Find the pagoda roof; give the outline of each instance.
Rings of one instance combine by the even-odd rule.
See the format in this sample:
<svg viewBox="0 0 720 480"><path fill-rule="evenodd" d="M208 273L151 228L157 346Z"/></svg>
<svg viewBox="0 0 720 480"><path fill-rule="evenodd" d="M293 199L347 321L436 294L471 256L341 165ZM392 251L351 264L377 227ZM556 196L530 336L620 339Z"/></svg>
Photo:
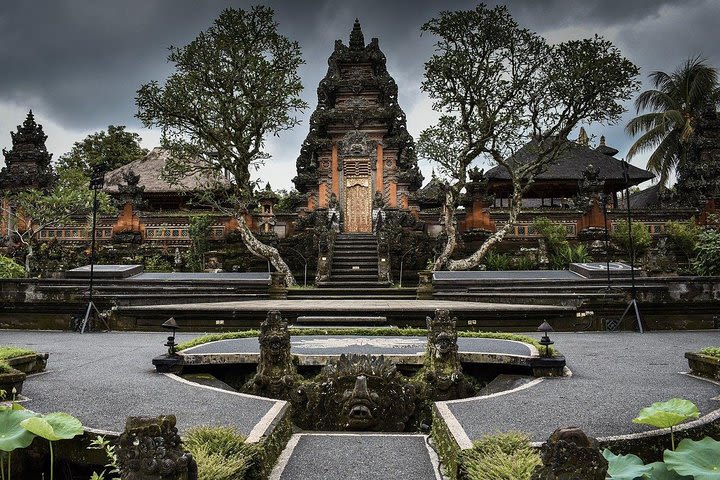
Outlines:
<svg viewBox="0 0 720 480"><path fill-rule="evenodd" d="M140 177L138 187L144 187L144 194L176 194L184 192L207 189L209 184L218 184L229 187L230 181L219 175L212 177L198 173L192 174L183 178L176 184L169 183L162 174L169 159L172 158L169 151L157 146L144 157L111 171L106 174L104 191L111 193L118 193L118 186L125 183L124 174L131 170Z"/></svg>
<svg viewBox="0 0 720 480"><path fill-rule="evenodd" d="M625 185L622 161L612 156L618 150L601 144L597 149L568 140L568 145L561 152L556 160L545 167L543 171L536 176L530 191L542 189L542 184L566 185L570 190L577 189L577 183L582 180L584 171L591 165L599 169L599 179L605 181L605 190L609 192L621 190ZM496 166L485 173L489 180L490 190L495 190L502 185L506 185L511 181L509 173L504 166ZM537 141L533 140L529 142L509 158L511 163L526 164L536 158ZM631 186L653 179L655 175L648 171L629 164L628 172Z"/></svg>
<svg viewBox="0 0 720 480"><path fill-rule="evenodd" d="M633 209L639 209L648 208L659 204L660 200L660 184L657 184L637 192L631 194L629 198L630 202L630 207Z"/></svg>

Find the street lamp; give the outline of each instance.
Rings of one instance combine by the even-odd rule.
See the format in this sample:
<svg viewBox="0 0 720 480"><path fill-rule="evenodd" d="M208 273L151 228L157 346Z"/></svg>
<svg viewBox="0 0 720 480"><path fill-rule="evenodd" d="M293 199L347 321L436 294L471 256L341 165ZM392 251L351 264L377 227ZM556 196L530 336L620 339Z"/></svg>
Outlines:
<svg viewBox="0 0 720 480"><path fill-rule="evenodd" d="M620 325L631 308L633 308L635 315L639 333L643 333L643 327L637 300L637 294L635 280L635 252L634 239L632 233L632 227L631 210L629 190L630 182L629 169L629 165L627 161L623 159L622 163L624 182L625 180L625 192L627 213L628 237L631 272L631 299L620 319L619 323Z"/></svg>
<svg viewBox="0 0 720 480"><path fill-rule="evenodd" d="M166 321L162 324L162 328L164 328L171 331L172 333L167 339L167 341L164 345L168 347L168 356L175 356L177 351L176 349L177 345L175 339L176 331L180 328L177 323L173 316Z"/></svg>
<svg viewBox="0 0 720 480"><path fill-rule="evenodd" d="M100 165L96 165L93 170L89 185L89 189L93 191L92 220L91 247L90 269L89 290L89 301L80 331L81 334L85 332L91 315L93 311L97 314L99 319L104 323L107 330L110 330L109 326L104 317L99 315L99 311L94 304L93 299L94 269L96 246L96 224L98 205L97 192L104 187L104 171Z"/></svg>
<svg viewBox="0 0 720 480"><path fill-rule="evenodd" d="M545 357L550 357L549 346L555 343L549 339L548 333L554 331L550 324L546 320L538 327L538 331L543 333L543 335L539 342L541 346L545 346Z"/></svg>

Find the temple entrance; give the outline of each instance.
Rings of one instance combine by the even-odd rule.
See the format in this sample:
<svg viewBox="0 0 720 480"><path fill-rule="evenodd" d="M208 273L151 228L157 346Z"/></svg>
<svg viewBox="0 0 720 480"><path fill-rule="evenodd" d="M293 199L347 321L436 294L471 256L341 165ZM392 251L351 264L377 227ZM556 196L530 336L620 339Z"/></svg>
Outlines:
<svg viewBox="0 0 720 480"><path fill-rule="evenodd" d="M345 187L345 206L344 210L345 214L344 231L350 233L367 233L372 232L372 198L370 184L370 177L345 177L346 182Z"/></svg>

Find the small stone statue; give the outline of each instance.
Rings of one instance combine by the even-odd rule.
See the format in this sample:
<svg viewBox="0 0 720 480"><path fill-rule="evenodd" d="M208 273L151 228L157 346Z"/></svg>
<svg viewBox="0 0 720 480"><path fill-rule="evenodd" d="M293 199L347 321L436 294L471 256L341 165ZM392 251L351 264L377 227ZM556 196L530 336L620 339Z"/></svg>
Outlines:
<svg viewBox="0 0 720 480"><path fill-rule="evenodd" d="M176 427L176 418L172 415L155 417L127 417L125 432L120 435L117 453L118 463L122 480L198 480L197 464L191 455L181 449L181 440Z"/></svg>
<svg viewBox="0 0 720 480"><path fill-rule="evenodd" d="M385 205L383 195L380 191L376 191L373 198L373 209L380 209L384 207Z"/></svg>
<svg viewBox="0 0 720 480"><path fill-rule="evenodd" d="M582 430L576 427L568 427L555 430L541 449L542 466L536 467L531 478L535 480L605 480L607 473L608 463L601 453L596 439L588 437Z"/></svg>
<svg viewBox="0 0 720 480"><path fill-rule="evenodd" d="M291 352L290 337L287 326L287 321L283 319L281 313L277 310L268 312L266 319L261 325L261 332L259 336L260 350L260 359L255 376L245 385L244 389L252 393L269 396L276 398L287 399L301 377L297 373Z"/></svg>
<svg viewBox="0 0 720 480"><path fill-rule="evenodd" d="M468 396L472 393L472 389L464 377L458 354L456 318L451 318L448 310L436 309L434 318L427 317L428 335L425 363L421 371L429 391L429 397L435 400L447 400L461 398Z"/></svg>

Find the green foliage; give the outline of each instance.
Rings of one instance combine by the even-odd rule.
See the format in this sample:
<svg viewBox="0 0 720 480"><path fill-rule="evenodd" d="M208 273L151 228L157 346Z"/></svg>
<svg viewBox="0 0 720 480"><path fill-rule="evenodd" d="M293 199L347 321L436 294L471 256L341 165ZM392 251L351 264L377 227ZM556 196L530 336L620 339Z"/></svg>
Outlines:
<svg viewBox="0 0 720 480"><path fill-rule="evenodd" d="M87 177L92 174L93 167L98 166L102 168L104 172L108 172L146 155L148 151L140 146L141 138L137 133L125 132L125 126L108 125L107 133L103 130L89 135L80 142L75 142L70 152L62 155L59 159L57 168L59 172L66 169L81 170Z"/></svg>
<svg viewBox="0 0 720 480"><path fill-rule="evenodd" d="M190 247L188 253L188 266L192 272L199 272L203 270L203 256L209 249L209 239L212 232L212 219L207 215L198 215L190 217L189 225Z"/></svg>
<svg viewBox="0 0 720 480"><path fill-rule="evenodd" d="M634 423L646 424L658 428L666 428L673 427L689 419L699 417L699 411L694 403L684 399L674 398L664 402L657 402L648 407L642 409L639 413L637 417L633 419Z"/></svg>
<svg viewBox="0 0 720 480"><path fill-rule="evenodd" d="M720 479L720 442L709 437L706 437L698 441L683 439L676 450L664 450L663 462L656 462L644 465L641 459L634 455L615 455L608 450L604 450L603 455L609 462L608 475L611 480L629 480L640 479L663 480L716 480Z"/></svg>
<svg viewBox="0 0 720 480"><path fill-rule="evenodd" d="M550 267L557 270L567 269L571 263L582 263L591 261L591 257L585 245L583 244L579 244L573 247L569 245L563 247L555 254L550 256Z"/></svg>
<svg viewBox="0 0 720 480"><path fill-rule="evenodd" d="M567 239L567 230L563 225L551 222L547 217L540 217L533 222L534 229L546 240L551 268L557 270L567 269L570 263L587 262L591 260L590 256L585 245L579 244L573 247Z"/></svg>
<svg viewBox="0 0 720 480"><path fill-rule="evenodd" d="M80 421L76 418L64 412L54 412L39 416L33 416L23 421L21 424L25 429L34 434L49 441L55 441L71 439L78 435L82 435L84 430Z"/></svg>
<svg viewBox="0 0 720 480"><path fill-rule="evenodd" d="M666 233L669 239L676 248L682 252L689 259L693 256L696 245L698 241L699 237L703 230L700 226L696 224L694 218L684 221L670 221L666 223Z"/></svg>
<svg viewBox="0 0 720 480"><path fill-rule="evenodd" d="M288 190L281 189L276 192L279 198L277 203L274 208L274 212L279 213L294 213L299 205L305 202L304 196L294 189Z"/></svg>
<svg viewBox="0 0 720 480"><path fill-rule="evenodd" d="M711 276L720 275L720 231L713 229L708 229L699 234L695 250L696 256L691 265L695 273L704 276Z"/></svg>
<svg viewBox="0 0 720 480"><path fill-rule="evenodd" d="M700 354L715 357L720 358L720 347L708 347L701 349L699 352Z"/></svg>
<svg viewBox="0 0 720 480"><path fill-rule="evenodd" d="M505 271L511 269L512 259L510 255L501 253L497 253L493 251L489 251L485 256L484 263L487 270L494 271Z"/></svg>
<svg viewBox="0 0 720 480"><path fill-rule="evenodd" d="M681 475L689 476L697 480L716 480L720 479L720 441L706 437L699 441L694 441L690 439L684 439L679 443L678 448L674 451L670 451L666 450L664 454L664 462L668 469L672 470Z"/></svg>
<svg viewBox="0 0 720 480"><path fill-rule="evenodd" d="M144 258L144 267L145 271L150 272L173 272L173 266L171 262L165 256L158 254Z"/></svg>
<svg viewBox="0 0 720 480"><path fill-rule="evenodd" d="M269 156L264 150L266 134L274 135L298 125L299 119L292 115L308 106L300 97L302 86L297 70L303 62L299 45L279 33L272 8L256 6L248 10L229 8L224 10L209 29L201 33L185 47L171 47L168 60L176 68L161 87L156 80L141 86L137 92L138 117L146 127L161 127L164 146L175 152L175 161L168 163L169 177L181 178L192 171L227 172L232 180L237 198L248 199L252 193L250 166L256 166ZM206 152L217 152L209 157Z"/></svg>
<svg viewBox="0 0 720 480"><path fill-rule="evenodd" d="M105 469L100 473L93 472L92 476L90 480L105 480L105 474L120 474L116 449L116 446L113 444L103 436L99 435L89 443L88 449L103 450L108 459L108 463L105 465ZM120 480L116 477L111 480Z"/></svg>
<svg viewBox="0 0 720 480"><path fill-rule="evenodd" d="M484 437L480 440L473 443L473 448L468 452L464 454L463 463L467 474L467 478L471 480L483 480L487 479L500 480L529 480L535 467L542 464L541 458L536 450L531 447L527 435L519 432L509 432Z"/></svg>
<svg viewBox="0 0 720 480"><path fill-rule="evenodd" d="M18 357L29 355L34 355L38 353L33 350L25 348L12 346L0 346L0 360L5 360Z"/></svg>
<svg viewBox="0 0 720 480"><path fill-rule="evenodd" d="M645 478L647 474L651 471L651 467L644 465L643 461L637 456L632 454L626 455L614 455L610 450L604 449L603 455L608 462L608 475L610 479L617 480L633 480L639 478Z"/></svg>
<svg viewBox="0 0 720 480"><path fill-rule="evenodd" d="M9 452L19 448L24 448L30 445L35 437L34 434L23 427L22 422L36 416L37 414L14 403L12 406L4 407L0 407L0 451Z"/></svg>
<svg viewBox="0 0 720 480"><path fill-rule="evenodd" d="M198 464L198 480L234 480L244 478L245 473L252 465L259 447L245 443L245 438L230 427L219 427L199 426L189 430L183 440L185 448L191 453Z"/></svg>
<svg viewBox="0 0 720 480"><path fill-rule="evenodd" d="M638 115L641 111L649 111L632 119L626 127L626 132L632 136L640 135L628 152L628 160L641 152L653 150L646 166L649 170L660 175L660 183L665 186L674 168L682 166L687 157L687 148L694 134L695 123L708 101L718 101L718 85L716 69L708 65L706 61L698 56L689 58L671 74L660 71L653 72L649 75L652 85L651 89L643 92L636 98L635 104Z"/></svg>
<svg viewBox="0 0 720 480"><path fill-rule="evenodd" d="M632 222L632 239L635 255L635 257L641 256L647 251L651 244L652 238L648 229L644 224L636 222ZM611 236L612 241L622 249L622 251L629 255L630 253L630 240L628 234L628 225L626 221L621 221L614 224Z"/></svg>
<svg viewBox="0 0 720 480"><path fill-rule="evenodd" d="M16 370L8 364L4 361L0 361L0 374L4 374L12 372Z"/></svg>
<svg viewBox="0 0 720 480"><path fill-rule="evenodd" d="M24 267L16 262L12 259L6 256L0 255L0 278L24 278L26 274Z"/></svg>

